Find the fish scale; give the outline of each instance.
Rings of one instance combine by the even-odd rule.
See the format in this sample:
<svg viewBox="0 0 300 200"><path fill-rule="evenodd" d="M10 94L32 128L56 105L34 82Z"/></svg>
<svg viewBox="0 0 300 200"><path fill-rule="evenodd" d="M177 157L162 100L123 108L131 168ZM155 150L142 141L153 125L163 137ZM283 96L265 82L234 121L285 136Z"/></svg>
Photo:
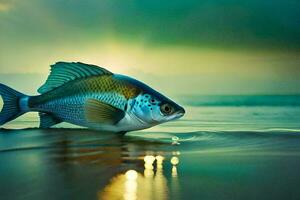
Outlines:
<svg viewBox="0 0 300 200"><path fill-rule="evenodd" d="M66 99L71 96L77 95L81 97L84 96L101 100L105 101L105 102L122 110L124 110L128 98L135 95L130 85L122 85L122 82L117 80L110 76L105 76L100 78L98 77L93 77L86 79L80 80L76 80L66 84L61 87L56 89L37 97L31 98L29 104L31 108L40 107L38 106L50 102L54 99Z"/></svg>
<svg viewBox="0 0 300 200"><path fill-rule="evenodd" d="M93 77L85 79L80 80L76 80L66 84L61 87L44 94L40 96L34 97L30 99L30 108L45 112L51 112L57 117L67 122L84 125L84 124L88 123L85 117L85 113L84 106L87 99L95 99L113 106L121 110L125 111L125 107L127 103L126 95L127 96L133 95L129 85L122 85L122 82L114 79L112 76L104 76L100 78L98 77ZM67 106L60 106L62 105L69 105Z"/></svg>

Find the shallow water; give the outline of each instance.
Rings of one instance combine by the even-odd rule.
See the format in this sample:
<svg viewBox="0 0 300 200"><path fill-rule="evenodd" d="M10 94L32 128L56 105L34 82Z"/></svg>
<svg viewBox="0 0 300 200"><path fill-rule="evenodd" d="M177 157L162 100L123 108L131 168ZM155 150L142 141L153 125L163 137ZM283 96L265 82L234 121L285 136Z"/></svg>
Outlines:
<svg viewBox="0 0 300 200"><path fill-rule="evenodd" d="M0 197L4 199L298 199L300 195L299 185L300 181L300 107L295 104L286 104L282 105L266 104L253 106L243 104L235 105L194 105L186 102L187 115L181 120L164 124L147 130L128 133L124 136L114 134L81 129L65 124L59 125L66 128L41 129L33 128L23 129L27 127L36 127L38 123L35 115L27 115L15 121L10 123L0 130Z"/></svg>

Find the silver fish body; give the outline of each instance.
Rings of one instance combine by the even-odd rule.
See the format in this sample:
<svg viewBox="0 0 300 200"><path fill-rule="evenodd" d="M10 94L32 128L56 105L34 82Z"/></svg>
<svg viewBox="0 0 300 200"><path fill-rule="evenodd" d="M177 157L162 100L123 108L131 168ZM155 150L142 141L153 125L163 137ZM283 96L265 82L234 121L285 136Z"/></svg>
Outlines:
<svg viewBox="0 0 300 200"><path fill-rule="evenodd" d="M112 73L105 69L93 65L89 65L81 63L73 63L59 62L52 66L50 74L45 84L38 90L42 95L30 97L21 93L11 94L9 98L5 98L5 92L1 92L8 89L3 89L4 85L0 85L0 94L4 97L4 103L8 99L15 95L17 99L17 110L10 110L18 113L11 117L6 119L0 114L0 121L3 124L17 116L29 111L39 112L41 121L40 127L47 128L59 123L64 122L95 129L117 132L124 132L143 129L168 121L179 118L185 113L184 109L172 101L143 83L132 78L125 76Z"/></svg>

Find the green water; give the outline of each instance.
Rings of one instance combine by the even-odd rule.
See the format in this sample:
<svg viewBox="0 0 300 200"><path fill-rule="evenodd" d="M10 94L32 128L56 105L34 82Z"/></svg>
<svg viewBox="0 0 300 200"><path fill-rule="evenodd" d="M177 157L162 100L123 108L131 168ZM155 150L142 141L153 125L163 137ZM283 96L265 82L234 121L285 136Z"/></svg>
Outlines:
<svg viewBox="0 0 300 200"><path fill-rule="evenodd" d="M187 114L183 119L142 131L132 132L123 137L110 133L106 133L77 128L64 124L57 128L50 129L24 128L38 126L37 117L31 114L10 123L0 130L0 199L181 199L300 199L300 171L300 107L297 103L298 97L279 99L275 97L254 97L256 103L248 104L254 100L241 100L241 97L231 97L241 101L238 105L233 105L227 97L217 98L195 98L196 104L184 101ZM214 102L205 106L206 102Z"/></svg>

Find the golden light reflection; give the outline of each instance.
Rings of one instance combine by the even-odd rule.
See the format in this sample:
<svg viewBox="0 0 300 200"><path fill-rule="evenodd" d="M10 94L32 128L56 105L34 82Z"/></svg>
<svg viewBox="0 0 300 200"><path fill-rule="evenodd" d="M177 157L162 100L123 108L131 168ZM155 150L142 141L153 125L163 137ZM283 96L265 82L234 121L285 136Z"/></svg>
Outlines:
<svg viewBox="0 0 300 200"><path fill-rule="evenodd" d="M171 163L172 165L176 165L180 162L179 161L178 157L174 156L171 158Z"/></svg>
<svg viewBox="0 0 300 200"><path fill-rule="evenodd" d="M125 173L126 178L125 187L124 195L123 196L125 200L133 200L137 199L137 181L138 173L134 170L130 170Z"/></svg>
<svg viewBox="0 0 300 200"><path fill-rule="evenodd" d="M138 176L138 173L134 170L128 170L125 174L127 179L130 180L136 180Z"/></svg>
<svg viewBox="0 0 300 200"><path fill-rule="evenodd" d="M159 155L157 156L156 157L156 173L154 179L154 188L155 192L154 195L154 199L167 199L169 191L168 192L167 184L167 180L163 173L163 163L164 157Z"/></svg>
<svg viewBox="0 0 300 200"><path fill-rule="evenodd" d="M147 163L151 163L151 164L155 161L155 157L151 155L148 155L144 157L144 162Z"/></svg>
<svg viewBox="0 0 300 200"><path fill-rule="evenodd" d="M98 199L105 200L117 200L121 199L128 200L136 200L138 195L137 193L138 189L138 180L141 179L141 175L137 172L134 170L130 170L125 173L119 174L112 178L110 182L103 190L98 193Z"/></svg>
<svg viewBox="0 0 300 200"><path fill-rule="evenodd" d="M150 155L148 155L144 157L144 160L145 164L144 165L145 169L151 169L152 171L153 167L153 164L155 160L155 157Z"/></svg>
<svg viewBox="0 0 300 200"><path fill-rule="evenodd" d="M176 196L179 196L180 190L180 188L178 178L177 166L175 166L179 164L179 158L177 157L172 157L171 160L172 167L172 171L171 176L172 174L171 185L172 191L173 193L176 192ZM180 153L181 152L178 152L178 156Z"/></svg>
<svg viewBox="0 0 300 200"><path fill-rule="evenodd" d="M159 155L154 158L157 160L157 163L162 164L162 163L164 159L164 157Z"/></svg>
<svg viewBox="0 0 300 200"><path fill-rule="evenodd" d="M157 168L158 169L162 169L163 167L163 163L164 157L159 155L154 158L156 158Z"/></svg>
<svg viewBox="0 0 300 200"><path fill-rule="evenodd" d="M169 189L166 176L163 174L168 173L164 169L170 169L167 164L165 168L164 167L164 161L167 159L161 155L147 155L143 157L144 165L144 175L135 170L131 169L123 173L119 174L112 178L109 184L102 190L98 194L98 199L111 200L120 199L129 200L144 199L142 200L159 199L168 199L169 193L173 191L172 186L169 191ZM172 165L171 172L171 184L178 187L177 172L177 167L176 167L179 163L179 157L173 156L170 160ZM139 166L138 162L136 166ZM141 161L140 159L137 161Z"/></svg>
<svg viewBox="0 0 300 200"><path fill-rule="evenodd" d="M177 169L176 165L180 164L179 163L179 158L175 156L173 156L170 161L173 166L172 167L172 177L177 177Z"/></svg>
<svg viewBox="0 0 300 200"><path fill-rule="evenodd" d="M177 168L178 167L174 166L172 168L172 177L177 177Z"/></svg>
<svg viewBox="0 0 300 200"><path fill-rule="evenodd" d="M152 178L154 175L154 171L151 169L149 169L145 168L144 173L145 178Z"/></svg>

